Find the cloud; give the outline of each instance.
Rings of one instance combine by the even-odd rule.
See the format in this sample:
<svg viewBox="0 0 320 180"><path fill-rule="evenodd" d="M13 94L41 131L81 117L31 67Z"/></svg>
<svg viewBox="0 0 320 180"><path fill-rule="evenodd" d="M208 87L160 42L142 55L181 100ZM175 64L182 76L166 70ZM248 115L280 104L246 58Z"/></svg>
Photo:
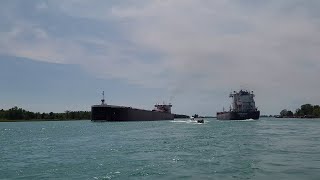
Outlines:
<svg viewBox="0 0 320 180"><path fill-rule="evenodd" d="M193 1L153 1L142 7L113 8L113 14L118 18L129 19L128 27L132 40L137 44L143 47L150 47L167 55L166 61L173 72L178 72L183 77L188 79L196 73L202 74L200 81L202 87L212 83L208 88L223 87L235 88L242 85L247 85L260 90L267 88L277 88L279 93L285 93L289 87L296 94L302 89L293 82L300 81L306 89L312 91L313 82L309 81L319 69L317 56L320 43L319 36L319 19L308 13L315 1L311 3L299 1L265 2L249 8L233 1ZM260 11L254 11L258 6ZM198 84L194 81L190 84Z"/></svg>
<svg viewBox="0 0 320 180"><path fill-rule="evenodd" d="M319 59L320 39L320 17L318 11L319 1L313 0L308 1L296 0L269 1L251 0L236 1L232 0L201 1L195 0L180 0L170 1L166 0L116 1L90 1L86 0L74 1L29 1L27 8L23 7L16 1L4 4L12 10L1 13L1 19L12 19L9 30L0 32L0 45L2 53L46 61L70 64L79 64L100 78L117 78L146 87L164 88L173 96L202 96L204 100L208 97L221 100L220 95L225 95L228 90L246 87L257 91L257 100L264 108L267 113L291 103L290 99L298 99L299 103L311 100L315 103L320 101L318 94L320 86L315 83L320 71ZM276 101L282 102L276 107L271 107ZM221 104L215 104L213 108L218 108Z"/></svg>

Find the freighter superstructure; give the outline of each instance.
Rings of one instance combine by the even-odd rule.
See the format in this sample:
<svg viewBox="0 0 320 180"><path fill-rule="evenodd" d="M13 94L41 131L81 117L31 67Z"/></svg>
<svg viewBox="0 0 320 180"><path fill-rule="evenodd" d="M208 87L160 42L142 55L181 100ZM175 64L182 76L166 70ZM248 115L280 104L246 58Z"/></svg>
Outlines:
<svg viewBox="0 0 320 180"><path fill-rule="evenodd" d="M222 120L235 120L254 119L259 119L260 115L260 111L258 111L255 105L254 96L255 98L253 91L240 90L239 92L234 91L233 93L230 93L229 97L233 98L232 99L232 107L230 107L230 111L225 112L227 111L219 112L217 114L217 119Z"/></svg>
<svg viewBox="0 0 320 180"><path fill-rule="evenodd" d="M171 109L172 105L163 103L164 104L156 104L154 109L152 111L148 110L140 109L124 106L107 105L105 102L104 97L104 91L103 94L103 98L100 105L93 105L91 108L91 120L94 121L146 121L167 120L173 120L175 115L171 113Z"/></svg>

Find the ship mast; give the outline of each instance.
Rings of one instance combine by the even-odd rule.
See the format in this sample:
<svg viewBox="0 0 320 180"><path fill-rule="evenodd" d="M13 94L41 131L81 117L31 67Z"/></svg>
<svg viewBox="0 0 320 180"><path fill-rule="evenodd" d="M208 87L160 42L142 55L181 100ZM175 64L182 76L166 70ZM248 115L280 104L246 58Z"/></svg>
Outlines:
<svg viewBox="0 0 320 180"><path fill-rule="evenodd" d="M101 100L102 103L100 104L104 105L105 104L104 91L102 93L103 98Z"/></svg>

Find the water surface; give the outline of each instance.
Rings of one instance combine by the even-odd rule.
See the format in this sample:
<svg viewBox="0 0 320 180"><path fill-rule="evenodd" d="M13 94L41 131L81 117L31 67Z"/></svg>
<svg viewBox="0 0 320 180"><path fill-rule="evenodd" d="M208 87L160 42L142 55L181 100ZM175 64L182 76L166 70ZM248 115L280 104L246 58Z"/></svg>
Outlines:
<svg viewBox="0 0 320 180"><path fill-rule="evenodd" d="M205 119L205 124L199 124L184 120L147 122L118 122L94 123L89 121L27 122L0 123L0 179L267 179L320 179L320 119L273 119L263 118L257 121L219 121L215 119Z"/></svg>

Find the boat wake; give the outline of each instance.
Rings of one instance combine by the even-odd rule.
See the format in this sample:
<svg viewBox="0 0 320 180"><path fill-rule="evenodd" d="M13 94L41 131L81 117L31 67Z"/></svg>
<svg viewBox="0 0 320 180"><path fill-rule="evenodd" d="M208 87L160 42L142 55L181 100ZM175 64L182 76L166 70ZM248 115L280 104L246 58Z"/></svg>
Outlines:
<svg viewBox="0 0 320 180"><path fill-rule="evenodd" d="M234 120L232 121L237 121L246 122L257 121L253 119L246 119L244 120Z"/></svg>
<svg viewBox="0 0 320 180"><path fill-rule="evenodd" d="M190 119L186 120L174 120L169 122L180 123L185 123L190 124L188 123L195 124L204 124L205 122L206 121L200 122L196 121L198 120L193 120Z"/></svg>
<svg viewBox="0 0 320 180"><path fill-rule="evenodd" d="M244 120L219 120L217 121L224 122L235 122L233 121L240 122L247 122L258 121L254 119L246 119Z"/></svg>
<svg viewBox="0 0 320 180"><path fill-rule="evenodd" d="M169 122L180 123L185 123L189 120L174 120L172 121Z"/></svg>

